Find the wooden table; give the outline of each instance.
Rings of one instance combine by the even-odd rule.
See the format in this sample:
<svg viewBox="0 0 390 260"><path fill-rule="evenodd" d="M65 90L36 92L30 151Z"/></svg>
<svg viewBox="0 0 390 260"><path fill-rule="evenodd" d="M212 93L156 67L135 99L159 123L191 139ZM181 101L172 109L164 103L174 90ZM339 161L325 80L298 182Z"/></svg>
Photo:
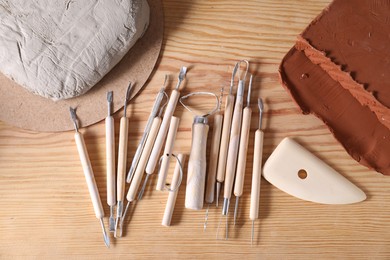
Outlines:
<svg viewBox="0 0 390 260"><path fill-rule="evenodd" d="M54 133L38 133L15 128L0 122L0 259L28 258L45 259L83 258L96 259L141 258L145 257L165 259L202 258L292 259L367 258L390 258L390 179L360 165L349 156L321 121L312 115L303 115L279 83L277 70L280 60L293 44L296 36L331 1L327 0L281 1L264 0L252 1L186 1L164 0L165 30L162 52L154 73L144 89L131 103L128 109L131 119L128 156L130 161L134 153L156 93L162 84L165 74L170 74L169 90L173 88L180 67L184 65L190 67L183 93L203 90L219 93L220 87L227 87L235 61L245 58L251 60L251 72L255 74L253 102L260 96L266 100L264 161L284 137L290 135L366 192L368 196L366 201L352 205L321 205L300 200L284 193L265 181L261 184L261 199L260 220L256 222L256 245L250 246L251 223L248 219L254 132L257 125L257 111L253 114L244 194L240 202L239 221L234 229L231 223L229 240L216 240L216 232L221 213L220 209L210 208L208 228L203 232L204 212L184 209L185 184L181 186L171 228L160 226L167 193L155 191L156 177L150 182L143 200L137 203L123 238L114 240L110 249L104 247L99 223L95 218L79 160L72 132ZM105 171L105 147L104 122L83 129L102 200L106 202ZM175 113L181 120L174 151L188 153L190 148L192 116L179 105ZM117 130L122 111L115 115ZM109 207L104 203L107 216Z"/></svg>

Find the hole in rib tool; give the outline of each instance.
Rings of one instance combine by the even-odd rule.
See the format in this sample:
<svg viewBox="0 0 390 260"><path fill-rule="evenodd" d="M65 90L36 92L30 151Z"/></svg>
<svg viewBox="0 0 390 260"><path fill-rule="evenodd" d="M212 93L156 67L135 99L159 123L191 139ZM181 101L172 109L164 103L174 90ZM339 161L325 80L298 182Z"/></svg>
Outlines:
<svg viewBox="0 0 390 260"><path fill-rule="evenodd" d="M211 143L207 176L205 196L205 201L207 204L206 214L205 215L204 230L206 230L207 226L208 217L210 204L214 202L215 197L216 175L218 159L220 145L223 119L223 115L220 112L223 93L223 89L222 87L219 100L218 111L214 116L213 121L213 129Z"/></svg>
<svg viewBox="0 0 390 260"><path fill-rule="evenodd" d="M150 155L160 127L162 121L161 116L164 110L164 108L167 103L165 102L160 108L159 114L153 119L152 124L143 149L138 163L134 174L129 188L126 197L127 202L123 217L121 224L122 228L131 202L135 201L136 197L136 193L138 189L141 182L144 171L147 164L148 159ZM163 87L158 94L158 98L156 99L156 103L159 99L160 94L161 95L166 97L166 100L168 100L167 96L165 92L165 87Z"/></svg>
<svg viewBox="0 0 390 260"><path fill-rule="evenodd" d="M179 153L177 157L173 154L172 153L171 155L176 158L177 162L174 171L170 188L166 187L169 192L169 193L164 213L162 221L162 225L165 226L170 226L173 213L176 201L177 196L179 189L183 176L184 155ZM168 153L168 155L164 154L162 158L170 156Z"/></svg>
<svg viewBox="0 0 390 260"><path fill-rule="evenodd" d="M106 138L106 170L107 192L107 203L110 207L109 228L110 233L115 231L114 208L116 204L115 183L115 137L114 124L114 120L112 116L112 110L113 92L111 91L107 93L108 116L105 118Z"/></svg>
<svg viewBox="0 0 390 260"><path fill-rule="evenodd" d="M260 194L261 178L262 162L263 146L264 132L260 129L262 129L263 105L262 99L258 99L259 119L259 124L258 128L255 133L254 148L253 166L252 179L251 196L250 205L250 212L249 217L252 222L251 235L251 244L253 244L254 236L254 223L259 217L259 208Z"/></svg>
<svg viewBox="0 0 390 260"><path fill-rule="evenodd" d="M163 144L166 138L167 133L171 118L173 114L180 96L179 88L186 75L187 69L186 67L182 67L179 74L178 78L178 82L175 88L172 92L168 102L164 116L157 136L150 156L146 168L146 174L152 174L156 167Z"/></svg>
<svg viewBox="0 0 390 260"><path fill-rule="evenodd" d="M228 147L230 135L231 125L234 103L235 98L233 94L234 80L236 74L239 68L240 63L238 62L235 66L232 73L230 86L229 93L226 97L224 115L220 145L218 160L217 171L217 176L216 181L217 179L216 190L216 206L218 208L220 191L225 178L226 163L228 151Z"/></svg>
<svg viewBox="0 0 390 260"><path fill-rule="evenodd" d="M180 103L190 112L195 115L193 123L192 128L192 140L191 149L188 166L187 183L185 199L185 207L189 209L198 210L203 209L205 187L206 167L206 150L208 130L209 130L208 121L207 117L217 111L219 103L218 97L214 93L206 92L194 92L180 98ZM185 105L184 100L192 96L203 96L210 95L215 97L216 101L215 109L203 115L196 115L194 113L191 108Z"/></svg>
<svg viewBox="0 0 390 260"><path fill-rule="evenodd" d="M70 108L71 119L72 119L74 126L76 132L74 136L83 170L89 192L90 196L92 202L96 217L100 220L100 223L102 228L104 241L106 247L110 247L110 241L109 237L106 232L103 220L104 216L104 212L99 193L94 176L93 170L91 164L85 143L83 135L79 131L78 121L75 109Z"/></svg>
<svg viewBox="0 0 390 260"><path fill-rule="evenodd" d="M158 93L155 100L152 110L150 114L146 125L140 142L138 146L132 161L132 163L126 179L127 183L130 183L131 179L135 172L136 168L138 164L148 136L154 119L158 114L162 101L166 95L165 90L166 84L168 79L168 75L165 75L165 78L163 86Z"/></svg>
<svg viewBox="0 0 390 260"><path fill-rule="evenodd" d="M239 146L241 126L243 108L243 104L245 85L246 76L249 68L249 62L245 60L238 62L246 64L246 69L243 77L242 78L240 74L238 85L235 104L233 114L231 128L226 166L226 170L224 186L224 199L222 211L222 215L226 217L226 231L225 240L228 236L228 212L233 186L234 177L237 164L237 159Z"/></svg>
<svg viewBox="0 0 390 260"><path fill-rule="evenodd" d="M133 88L130 82L127 90L125 99L124 104L124 114L120 121L119 143L118 152L118 156L117 179L117 213L115 226L115 230L114 237L122 237L122 229L119 228L119 223L123 217L123 204L125 189L126 162L127 158L128 134L128 128L129 120L127 117L127 104L129 101L131 93Z"/></svg>
<svg viewBox="0 0 390 260"><path fill-rule="evenodd" d="M252 110L250 107L250 100L252 85L252 81L253 77L251 74L250 78L247 96L247 102L246 106L243 111L241 131L239 146L238 158L237 165L235 181L234 186L235 204L234 213L234 227L236 223L238 212L239 198L242 196L243 192L245 173L246 168L247 152L249 136L251 119L252 114Z"/></svg>

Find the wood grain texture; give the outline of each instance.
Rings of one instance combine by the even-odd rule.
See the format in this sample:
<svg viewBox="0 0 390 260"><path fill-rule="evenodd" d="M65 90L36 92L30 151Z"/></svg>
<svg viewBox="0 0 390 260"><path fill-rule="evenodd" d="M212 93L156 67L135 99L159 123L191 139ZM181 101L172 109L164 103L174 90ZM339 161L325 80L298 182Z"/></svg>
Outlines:
<svg viewBox="0 0 390 260"><path fill-rule="evenodd" d="M163 48L156 69L147 86L128 106L128 115L130 119L128 157L130 163L140 139L156 94L159 90L165 74L171 74L168 91L174 87L180 66L189 66L189 71L181 89L182 95L195 91L208 90L219 93L221 87L228 88L232 69L236 60L245 58L251 61L251 71L255 76L253 83L252 104L260 95L265 101L264 130L264 162L283 137L291 136L366 192L369 198L364 202L352 205L320 205L299 200L284 193L263 180L261 184L260 218L255 224L257 244L250 246L251 222L249 218L250 192L253 161L253 138L258 122L258 112L253 108L243 196L240 200L238 224L233 230L231 214L229 240L215 240L221 209L210 208L207 230L203 231L204 212L184 209L185 181L180 188L170 228L160 226L168 193L155 191L156 175L150 180L142 200L133 206L122 239L112 240L111 249L105 249L99 222L95 218L73 137L74 132L52 133L39 133L18 129L0 122L0 259L7 259L116 259L120 258L213 259L330 259L390 259L390 179L361 166L348 155L321 121L312 115L303 115L279 83L277 71L280 60L293 44L296 36L331 1L327 0L307 0L211 1L199 0L189 1L167 0L163 3L165 22ZM95 125L82 129L102 201L106 201L105 130L103 121ZM192 115L179 105L174 114L181 119L173 153L190 154ZM119 128L120 112L114 115L117 143ZM110 211L104 202L106 217Z"/></svg>

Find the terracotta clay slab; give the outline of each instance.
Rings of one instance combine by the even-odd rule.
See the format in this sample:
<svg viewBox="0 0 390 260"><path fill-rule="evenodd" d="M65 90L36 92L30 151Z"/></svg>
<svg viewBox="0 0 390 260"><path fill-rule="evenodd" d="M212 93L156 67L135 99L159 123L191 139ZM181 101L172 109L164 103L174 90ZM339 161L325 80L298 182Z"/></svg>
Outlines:
<svg viewBox="0 0 390 260"><path fill-rule="evenodd" d="M303 113L313 113L325 122L335 137L352 157L361 164L386 175L390 175L390 75L388 71L390 60L390 47L388 43L390 32L388 21L390 14L390 2L382 0L376 1L358 0L353 2L340 0L334 0L304 31L298 38L296 44L287 54L282 61L280 67L280 74L283 85L300 107Z"/></svg>
<svg viewBox="0 0 390 260"><path fill-rule="evenodd" d="M74 129L70 119L69 110L70 106L77 108L77 113L82 127L93 124L105 118L107 114L107 106L106 95L107 91L114 91L113 108L115 112L123 107L123 100L129 81L133 82L135 87L132 93L133 98L143 86L152 72L158 58L161 49L163 37L163 14L161 0L148 0L150 7L150 22L149 27L145 34L124 57L103 79L84 95L71 99L58 101L54 101L32 94L2 74L0 74L0 120L12 125L22 128L36 131L51 132L64 131Z"/></svg>

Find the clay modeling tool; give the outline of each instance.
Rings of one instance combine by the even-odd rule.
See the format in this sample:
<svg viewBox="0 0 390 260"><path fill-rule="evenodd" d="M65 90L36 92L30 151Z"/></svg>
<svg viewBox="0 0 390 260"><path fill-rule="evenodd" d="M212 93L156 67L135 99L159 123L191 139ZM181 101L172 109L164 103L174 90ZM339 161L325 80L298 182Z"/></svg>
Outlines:
<svg viewBox="0 0 390 260"><path fill-rule="evenodd" d="M240 62L237 62L233 70L231 80L229 93L226 97L226 102L225 104L224 117L220 145L218 160L217 172L217 176L216 181L217 179L216 190L216 206L218 208L220 191L223 183L225 179L226 163L228 151L228 147L230 135L232 115L233 114L234 102L235 98L233 94L234 79L239 67Z"/></svg>
<svg viewBox="0 0 390 260"><path fill-rule="evenodd" d="M252 177L251 193L250 208L250 212L249 217L252 222L251 235L251 244L253 244L254 234L254 223L259 217L259 204L260 198L261 176L262 157L263 149L263 145L264 133L262 130L263 106L262 99L258 99L259 119L259 124L258 128L255 133L254 148L253 168Z"/></svg>
<svg viewBox="0 0 390 260"><path fill-rule="evenodd" d="M237 216L238 211L239 199L243 193L244 181L246 168L247 152L249 136L252 111L250 107L250 100L252 85L252 81L253 77L251 74L250 78L247 96L247 102L246 106L243 111L241 131L239 146L238 158L237 165L235 181L234 186L235 204L234 215L234 225L235 227Z"/></svg>
<svg viewBox="0 0 390 260"><path fill-rule="evenodd" d="M241 126L243 107L243 101L245 85L245 81L246 77L249 67L249 62L245 60L241 61L242 62L246 63L246 70L243 77L241 79L241 74L238 84L236 100L233 115L231 129L226 167L225 181L224 188L224 199L222 211L222 215L226 216L226 224L227 222L228 212L230 200L232 194L233 184L237 163L237 158L239 145ZM227 239L228 235L228 226L226 226L226 234L225 238Z"/></svg>
<svg viewBox="0 0 390 260"><path fill-rule="evenodd" d="M170 226L173 213L176 201L177 196L179 189L183 176L184 154L178 154L177 158L176 156L172 154L176 158L177 162L174 171L171 184L170 187L171 187L169 193L164 213L162 221L162 225L165 226ZM169 157L167 155L163 155L163 157Z"/></svg>
<svg viewBox="0 0 390 260"><path fill-rule="evenodd" d="M163 86L158 93L155 100L152 110L150 114L146 125L140 142L138 146L132 161L132 163L126 179L127 183L131 183L130 182L138 164L141 156L142 151L145 145L147 137L149 133L154 119L157 115L161 105L162 99L163 101L164 96L166 96L165 89L168 78L168 75L165 75L165 78Z"/></svg>
<svg viewBox="0 0 390 260"><path fill-rule="evenodd" d="M189 209L198 210L203 209L205 187L206 167L206 153L207 137L209 128L208 123L208 116L211 115L217 111L219 103L218 96L213 93L207 92L194 92L180 98L180 103L190 112L195 115L192 128L192 140L191 149L188 166L187 183L185 199L185 207ZM185 105L184 100L194 95L210 95L216 97L216 105L213 110L203 115L196 115L191 108Z"/></svg>
<svg viewBox="0 0 390 260"><path fill-rule="evenodd" d="M209 159L209 165L207 175L206 187L205 196L205 201L207 204L207 208L205 216L204 229L205 231L207 227L208 216L210 204L214 202L215 197L216 175L218 159L220 145L223 119L223 115L220 112L223 95L223 87L221 93L219 100L218 111L214 116L213 129Z"/></svg>
<svg viewBox="0 0 390 260"><path fill-rule="evenodd" d="M115 137L114 124L114 120L112 116L112 110L113 92L107 92L108 111L108 115L105 119L106 135L106 161L107 195L107 203L110 207L109 228L110 233L115 231L114 208L116 204L115 183Z"/></svg>
<svg viewBox="0 0 390 260"><path fill-rule="evenodd" d="M163 155L169 155L171 154L174 146L174 140L176 139L176 135L178 130L180 119L177 117L172 116L171 120L170 121L170 126L168 132L164 150ZM159 169L158 178L156 189L157 190L161 191L164 189L169 168L170 156L163 156L161 164Z"/></svg>
<svg viewBox="0 0 390 260"><path fill-rule="evenodd" d="M161 149L166 138L167 133L169 124L172 116L176 107L180 95L179 88L186 75L187 69L186 67L182 67L179 74L178 78L178 82L174 90L173 90L169 99L163 119L154 145L145 171L149 174L152 174L154 171L158 161Z"/></svg>
<svg viewBox="0 0 390 260"><path fill-rule="evenodd" d="M104 242L107 248L110 246L110 240L108 235L107 235L103 220L104 216L104 212L99 193L94 176L93 170L91 164L85 143L83 135L79 131L76 112L75 109L70 107L71 118L73 122L74 126L76 132L74 136L83 170L92 202L96 217L100 220L101 227L102 227Z"/></svg>
<svg viewBox="0 0 390 260"><path fill-rule="evenodd" d="M291 195L304 200L325 204L348 204L360 202L366 199L365 193L336 171L310 152L290 138L284 138L265 163L263 173L264 178L272 184L283 191Z"/></svg>
<svg viewBox="0 0 390 260"><path fill-rule="evenodd" d="M144 171L149 157L151 152L157 135L162 121L161 116L163 112L164 108L167 103L165 103L160 109L158 116L153 119L151 128L146 141L145 146L143 150L138 164L128 191L126 196L127 204L123 216L121 223L122 228L131 202L135 201L136 197L136 193L138 189L141 182Z"/></svg>
<svg viewBox="0 0 390 260"><path fill-rule="evenodd" d="M123 212L123 204L125 189L126 162L127 158L128 133L128 128L129 120L126 115L127 111L127 104L130 98L131 93L132 89L132 84L130 83L127 89L126 95L124 103L124 114L120 121L119 143L118 152L118 156L117 179L117 211L114 237L121 237L122 233L121 229L118 230L119 224L121 220Z"/></svg>

